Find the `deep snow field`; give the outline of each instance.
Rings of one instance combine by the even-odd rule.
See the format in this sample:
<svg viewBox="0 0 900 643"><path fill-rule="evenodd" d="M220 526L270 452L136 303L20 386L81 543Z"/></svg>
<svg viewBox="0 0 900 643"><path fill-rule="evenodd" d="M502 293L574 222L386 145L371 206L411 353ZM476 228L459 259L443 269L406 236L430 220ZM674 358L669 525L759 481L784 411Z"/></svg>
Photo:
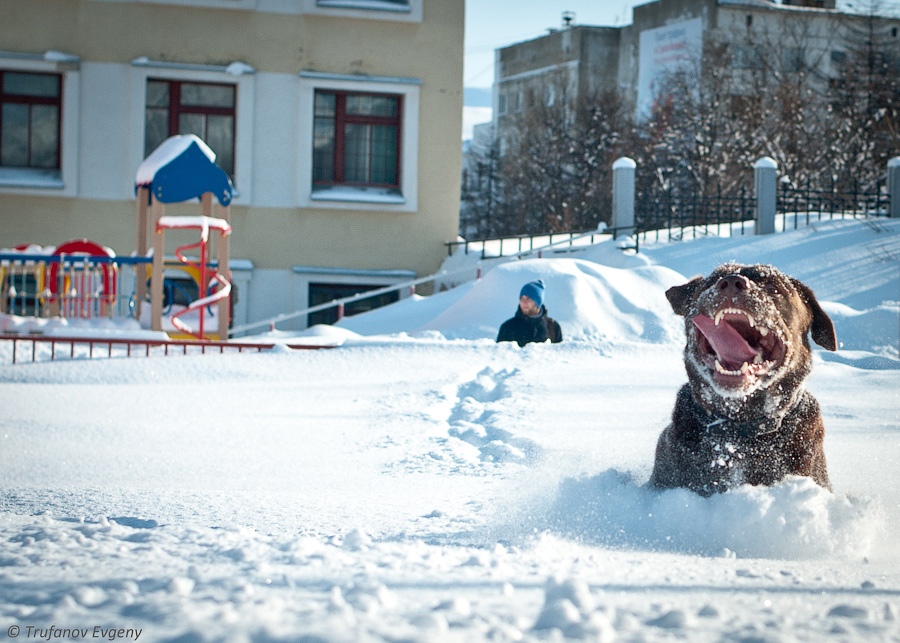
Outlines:
<svg viewBox="0 0 900 643"><path fill-rule="evenodd" d="M10 342L0 342L0 630L21 640L270 641L739 641L743 642L900 641L900 222L836 221L765 237L743 236L644 245L636 257L608 242L571 254L484 264L484 277L428 298L414 296L382 309L302 333L303 341L337 345L325 350L298 351L279 346L268 353L43 360L12 365ZM686 378L681 360L683 325L666 303L664 290L730 259L773 264L810 285L834 321L842 348L835 354L816 348L809 388L822 406L832 493L798 477L769 488L742 487L708 499L680 489L662 492L646 489L656 441ZM518 346L493 342L499 324L514 313L521 285L535 277L545 280L547 308L563 327L563 344ZM448 271L475 265L476 257L457 255L446 261ZM296 333L275 332L250 339L299 342Z"/></svg>

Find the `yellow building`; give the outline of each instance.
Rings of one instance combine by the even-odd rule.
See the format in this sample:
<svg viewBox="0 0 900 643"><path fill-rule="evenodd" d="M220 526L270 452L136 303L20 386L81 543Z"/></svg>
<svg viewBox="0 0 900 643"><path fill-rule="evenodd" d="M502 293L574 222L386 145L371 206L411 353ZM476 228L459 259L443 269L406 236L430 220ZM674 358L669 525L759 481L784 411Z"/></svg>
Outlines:
<svg viewBox="0 0 900 643"><path fill-rule="evenodd" d="M135 250L135 173L142 160L169 135L191 133L206 141L233 182L231 257L238 298L234 312L236 326L374 287L436 272L458 228L463 51L464 0L5 0L0 0L0 249L27 243L52 246L72 238L89 238L127 256ZM196 213L196 205L169 206L169 214ZM181 241L167 238L167 255ZM303 317L293 327L307 325Z"/></svg>

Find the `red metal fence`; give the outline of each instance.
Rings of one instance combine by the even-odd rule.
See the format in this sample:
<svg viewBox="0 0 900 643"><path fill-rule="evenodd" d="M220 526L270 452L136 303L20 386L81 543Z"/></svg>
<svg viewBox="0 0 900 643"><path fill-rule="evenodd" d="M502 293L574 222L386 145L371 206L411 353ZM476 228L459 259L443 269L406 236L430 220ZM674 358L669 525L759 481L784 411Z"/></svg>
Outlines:
<svg viewBox="0 0 900 643"><path fill-rule="evenodd" d="M87 347L87 359L97 356L114 357L114 347L119 349L115 355L124 357L177 354L197 354L233 352L253 351L260 352L272 349L275 343L259 343L219 341L102 338L81 338L0 334L0 342L8 341L12 343L12 364L19 362L19 344L31 344L30 362L61 359L65 354L69 359L76 359L76 346ZM283 346L297 350L308 350L334 347L334 345L322 345L289 343ZM49 344L50 350L48 357L38 359L38 344ZM58 352L57 345L68 348Z"/></svg>

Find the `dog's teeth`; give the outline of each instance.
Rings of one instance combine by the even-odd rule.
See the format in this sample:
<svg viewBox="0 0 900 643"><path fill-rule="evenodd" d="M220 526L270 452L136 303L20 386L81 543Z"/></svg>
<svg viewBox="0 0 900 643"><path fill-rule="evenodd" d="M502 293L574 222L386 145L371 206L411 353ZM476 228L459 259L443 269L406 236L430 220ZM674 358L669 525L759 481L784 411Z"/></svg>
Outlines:
<svg viewBox="0 0 900 643"><path fill-rule="evenodd" d="M756 364L760 364L764 361L763 360L760 354L758 352L754 357L753 363Z"/></svg>
<svg viewBox="0 0 900 643"><path fill-rule="evenodd" d="M750 368L747 362L744 362L740 368L740 372L745 375L749 373L749 368Z"/></svg>
<svg viewBox="0 0 900 643"><path fill-rule="evenodd" d="M759 332L763 337L767 336L769 331L768 330L766 327L761 327L759 328Z"/></svg>
<svg viewBox="0 0 900 643"><path fill-rule="evenodd" d="M722 374L727 375L734 376L741 375L743 368L740 370L733 370L735 371L725 369L718 360L715 361L715 367L716 371ZM746 366L746 363L743 365Z"/></svg>
<svg viewBox="0 0 900 643"><path fill-rule="evenodd" d="M756 321L752 316L745 311L737 308L724 308L716 313L714 317L714 322L716 326L718 326L726 314L736 315L740 315L744 317L748 320L748 324L752 327L756 327Z"/></svg>

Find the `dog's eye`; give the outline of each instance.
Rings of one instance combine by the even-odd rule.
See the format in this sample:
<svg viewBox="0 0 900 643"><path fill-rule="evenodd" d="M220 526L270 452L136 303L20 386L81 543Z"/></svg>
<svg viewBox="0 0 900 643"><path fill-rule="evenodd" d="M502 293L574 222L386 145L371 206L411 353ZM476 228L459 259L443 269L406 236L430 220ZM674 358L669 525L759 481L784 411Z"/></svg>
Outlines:
<svg viewBox="0 0 900 643"><path fill-rule="evenodd" d="M762 286L766 294L780 297L781 293L777 286L772 283L766 283Z"/></svg>

